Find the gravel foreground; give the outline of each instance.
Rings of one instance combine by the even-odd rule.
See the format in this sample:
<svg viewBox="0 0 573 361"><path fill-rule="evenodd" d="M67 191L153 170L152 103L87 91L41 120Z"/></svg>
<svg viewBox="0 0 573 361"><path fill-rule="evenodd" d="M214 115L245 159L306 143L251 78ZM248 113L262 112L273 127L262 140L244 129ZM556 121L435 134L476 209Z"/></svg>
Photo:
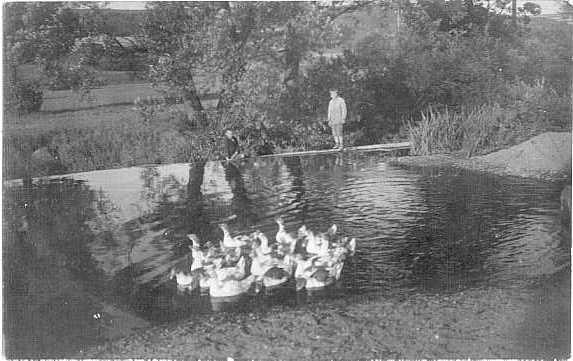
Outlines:
<svg viewBox="0 0 573 361"><path fill-rule="evenodd" d="M528 289L516 287L508 289L493 288L472 290L449 295L418 295L387 298L383 295L355 296L350 299L330 302L326 305L316 304L304 309L277 310L263 314L217 314L207 319L185 321L166 327L156 326L127 337L81 352L75 358L148 358L223 359L230 357L237 359L367 359L472 358L551 358L565 359L570 357L570 270L561 274L559 282Z"/></svg>

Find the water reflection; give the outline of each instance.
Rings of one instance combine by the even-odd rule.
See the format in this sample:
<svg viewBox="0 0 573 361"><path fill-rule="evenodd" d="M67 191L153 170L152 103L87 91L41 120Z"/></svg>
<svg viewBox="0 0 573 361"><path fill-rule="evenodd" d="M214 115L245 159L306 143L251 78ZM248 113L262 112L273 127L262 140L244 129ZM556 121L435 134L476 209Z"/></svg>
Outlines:
<svg viewBox="0 0 573 361"><path fill-rule="evenodd" d="M83 293L88 292L154 322L167 322L217 311L238 312L262 310L277 306L298 307L310 302L320 302L352 293L449 292L482 285L527 282L541 275L550 275L568 266L570 262L559 228L559 188L550 184L440 170L420 172L388 166L380 154L342 153L314 157L261 158L236 164L216 162L122 169L84 173L67 178L35 183L27 190L15 185L4 189L4 264L5 304L15 309L14 317L5 319L10 344L15 345L26 330L16 325L23 313L49 312L48 322L54 322L50 309L77 314L78 320L97 307L97 302L85 302L89 310L54 307L63 299L60 291L70 285ZM181 292L168 277L169 269L189 255L187 233L197 233L204 242L222 238L216 223L228 222L234 235L260 229L273 239L278 227L273 218L278 215L284 215L287 230L293 230L303 224L322 231L335 222L343 233L358 238L357 256L346 262L341 281L333 288L310 294L299 294L290 287L226 302L215 302L198 292ZM36 338L43 340L36 350L47 350L56 341L43 334L40 327ZM31 317L21 324L34 329ZM78 329L87 327L87 321L77 322ZM27 230L22 231L23 219L28 220ZM44 300L33 306L35 297Z"/></svg>
<svg viewBox="0 0 573 361"><path fill-rule="evenodd" d="M257 220L257 216L253 208L253 204L249 198L241 172L236 165L230 162L224 163L225 173L225 179L231 189L232 194L231 205L231 209L233 213L233 216L237 216L237 222L242 225L249 226L256 224Z"/></svg>

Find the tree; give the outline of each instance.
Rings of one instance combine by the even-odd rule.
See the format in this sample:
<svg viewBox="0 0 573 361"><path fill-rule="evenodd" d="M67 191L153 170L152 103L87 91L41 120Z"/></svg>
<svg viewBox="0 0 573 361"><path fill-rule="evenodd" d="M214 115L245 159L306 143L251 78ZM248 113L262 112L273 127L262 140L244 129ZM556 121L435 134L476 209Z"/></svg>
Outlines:
<svg viewBox="0 0 573 361"><path fill-rule="evenodd" d="M36 88L41 90L47 87L69 87L79 90L87 89L94 81L93 73L88 70L81 61L73 63L71 56L77 51L76 42L89 34L82 25L78 13L70 4L61 2L29 2L27 3L7 3L5 7L6 15L6 24L4 36L5 62L4 74L9 78L7 93L18 98L20 94L20 89ZM17 69L20 64L34 64L39 67L43 79L27 80L19 79ZM92 5L89 12L97 11L97 7ZM81 2L72 6L82 6Z"/></svg>
<svg viewBox="0 0 573 361"><path fill-rule="evenodd" d="M206 74L217 77L219 81L218 87L219 111L224 112L230 108L235 101L237 88L247 70L249 65L261 62L278 67L283 71L282 81L293 86L296 82L299 72L300 61L305 52L332 39L328 20L321 7L313 3L279 2L217 2L211 3L197 2L158 2L149 4L148 12L143 30L146 47L149 51L152 64L150 74L152 80L157 84L166 84L189 104L203 122L207 119L200 98L199 83L197 79Z"/></svg>

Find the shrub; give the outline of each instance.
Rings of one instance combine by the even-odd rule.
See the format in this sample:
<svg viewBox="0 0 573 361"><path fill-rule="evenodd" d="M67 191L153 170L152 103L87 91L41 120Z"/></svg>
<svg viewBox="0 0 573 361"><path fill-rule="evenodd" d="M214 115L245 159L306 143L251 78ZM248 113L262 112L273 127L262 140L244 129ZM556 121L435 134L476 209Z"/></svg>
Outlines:
<svg viewBox="0 0 573 361"><path fill-rule="evenodd" d="M426 155L436 153L451 152L460 148L463 137L463 132L461 126L463 117L459 114L446 108L441 112L431 107L421 113L421 118L418 122L408 121L407 125L409 132L409 140L411 143L411 153L414 155Z"/></svg>
<svg viewBox="0 0 573 361"><path fill-rule="evenodd" d="M407 122L410 140L412 144L412 153L421 155L459 151L463 151L468 157L477 154L483 154L497 150L504 147L514 145L545 131L570 130L571 124L569 108L570 104L567 97L559 95L551 89L546 88L540 81L532 86L522 82L506 84L506 97L501 99L502 104L495 103L469 107L460 107L457 111L446 108L440 111L430 108L422 112L420 120L416 122L412 120Z"/></svg>
<svg viewBox="0 0 573 361"><path fill-rule="evenodd" d="M22 81L11 85L9 89L10 92L8 106L11 109L20 113L28 113L40 111L43 101L43 92L37 83L29 81Z"/></svg>
<svg viewBox="0 0 573 361"><path fill-rule="evenodd" d="M497 149L503 146L507 142L506 134L509 130L507 126L515 119L515 113L510 110L501 108L497 103L490 105L484 105L462 112L461 116L462 142L461 148L468 158L476 153L486 153Z"/></svg>

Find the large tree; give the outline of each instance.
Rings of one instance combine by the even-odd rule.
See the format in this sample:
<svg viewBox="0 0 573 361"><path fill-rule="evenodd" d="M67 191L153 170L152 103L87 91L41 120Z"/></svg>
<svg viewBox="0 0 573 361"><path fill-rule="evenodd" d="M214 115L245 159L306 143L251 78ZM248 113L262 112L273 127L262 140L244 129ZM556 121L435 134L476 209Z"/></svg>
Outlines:
<svg viewBox="0 0 573 361"><path fill-rule="evenodd" d="M41 93L44 88L64 87L80 90L87 90L94 81L94 73L87 67L85 48L86 40L98 35L101 29L96 23L99 5L91 3L44 2L17 2L5 4L4 59L4 74L8 80L4 83L8 98L22 96L19 92L23 89L33 87ZM33 64L41 76L36 78L26 77L19 77L18 69L24 64Z"/></svg>
<svg viewBox="0 0 573 361"><path fill-rule="evenodd" d="M200 98L199 80L207 74L218 79L217 90L219 101L218 109L224 111L234 104L237 88L250 65L262 63L281 69L283 83L288 86L295 86L299 73L299 66L302 56L311 49L323 47L337 37L326 9L315 3L287 2L157 2L148 4L148 14L144 27L145 44L151 56L151 78L158 84L167 85L181 96L204 121L206 117Z"/></svg>

